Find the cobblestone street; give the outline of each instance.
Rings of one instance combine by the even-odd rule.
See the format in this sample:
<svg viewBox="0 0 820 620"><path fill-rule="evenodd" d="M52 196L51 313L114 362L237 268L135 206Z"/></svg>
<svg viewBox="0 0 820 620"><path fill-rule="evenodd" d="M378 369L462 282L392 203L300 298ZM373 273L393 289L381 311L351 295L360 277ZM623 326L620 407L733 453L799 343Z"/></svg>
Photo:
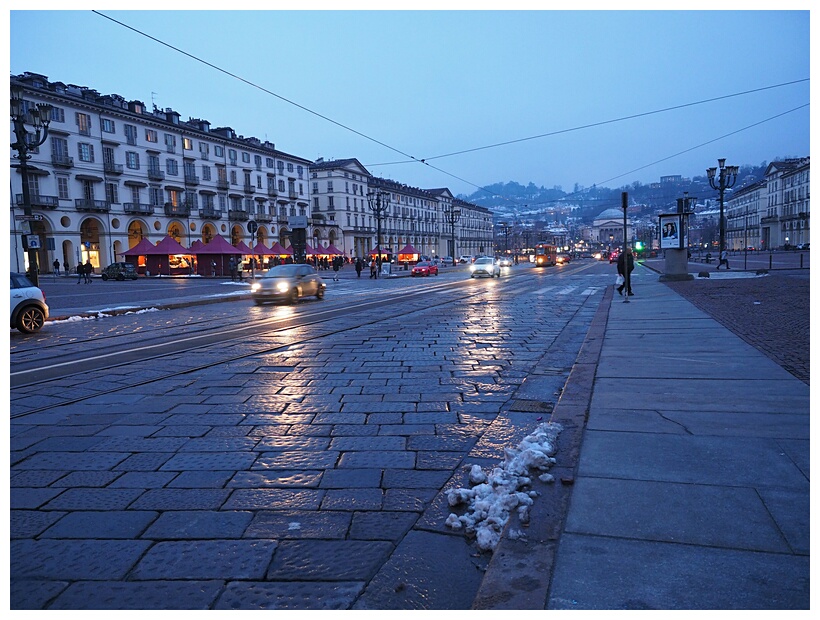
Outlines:
<svg viewBox="0 0 820 620"><path fill-rule="evenodd" d="M809 277L794 277L783 272L770 272L767 277L726 279L698 278L692 281L666 282L668 286L721 323L747 342L771 358L803 382L809 385L810 369L810 316L809 312L810 294Z"/></svg>

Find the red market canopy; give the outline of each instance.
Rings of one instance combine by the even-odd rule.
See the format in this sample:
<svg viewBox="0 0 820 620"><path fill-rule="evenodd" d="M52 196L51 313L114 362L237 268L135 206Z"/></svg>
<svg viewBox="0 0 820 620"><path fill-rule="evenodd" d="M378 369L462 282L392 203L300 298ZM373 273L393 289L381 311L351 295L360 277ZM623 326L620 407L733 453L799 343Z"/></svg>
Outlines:
<svg viewBox="0 0 820 620"><path fill-rule="evenodd" d="M240 241L235 247L242 252L243 255L250 255L254 254L254 252L248 245L243 242L245 241Z"/></svg>
<svg viewBox="0 0 820 620"><path fill-rule="evenodd" d="M196 253L198 249L204 246L204 244L201 240L197 239L198 240L195 240L191 243L190 250L192 253Z"/></svg>
<svg viewBox="0 0 820 620"><path fill-rule="evenodd" d="M124 252L120 253L123 256L135 256L152 254L155 247L147 238L142 238L138 244Z"/></svg>
<svg viewBox="0 0 820 620"><path fill-rule="evenodd" d="M333 255L343 255L343 252L338 249L332 244L330 244L326 250L328 254Z"/></svg>
<svg viewBox="0 0 820 620"><path fill-rule="evenodd" d="M243 255L242 251L231 245L221 236L217 235L208 243L195 250L195 254L212 255Z"/></svg>
<svg viewBox="0 0 820 620"><path fill-rule="evenodd" d="M166 255L166 256L179 254L186 255L194 253L192 251L185 248L171 236L166 236L146 253L146 255Z"/></svg>
<svg viewBox="0 0 820 620"><path fill-rule="evenodd" d="M403 249L399 251L399 254L409 254L413 255L415 254L419 254L418 250L415 249L412 245L408 244Z"/></svg>
<svg viewBox="0 0 820 620"><path fill-rule="evenodd" d="M306 255L318 255L319 253L314 250L310 245L311 244L306 243Z"/></svg>
<svg viewBox="0 0 820 620"><path fill-rule="evenodd" d="M292 255L292 249L288 248L284 248L278 241L274 243L271 249L271 253L274 255Z"/></svg>
<svg viewBox="0 0 820 620"><path fill-rule="evenodd" d="M278 253L276 252L266 246L260 241L255 245L251 252L255 255L274 255Z"/></svg>

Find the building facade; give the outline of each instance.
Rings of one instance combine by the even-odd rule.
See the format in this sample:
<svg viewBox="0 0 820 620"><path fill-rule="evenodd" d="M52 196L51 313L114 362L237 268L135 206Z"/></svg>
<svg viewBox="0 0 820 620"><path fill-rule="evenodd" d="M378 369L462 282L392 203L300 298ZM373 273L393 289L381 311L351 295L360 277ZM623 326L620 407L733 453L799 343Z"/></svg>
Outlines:
<svg viewBox="0 0 820 620"><path fill-rule="evenodd" d="M312 247L337 247L347 258L364 257L376 247L377 223L367 200L374 187L390 193L390 205L383 219L383 246L398 251L410 243L424 255L443 256L447 248L443 208L458 200L437 190L425 190L374 177L355 159L315 162L278 150L272 142L238 136L231 127L212 128L207 120L191 118L184 122L172 108L148 110L141 101L127 101L119 95L102 95L89 88L49 81L45 76L28 73L11 77L12 87L22 88L23 106L30 111L42 102L53 106L47 140L31 152L27 172L32 218L25 218L21 171L12 148L11 201L11 269L28 270L28 257L22 246L22 234L39 236L38 265L41 272L49 271L54 260L72 267L89 259L96 269L121 259L121 254L146 239L155 244L168 235L187 248L196 241L207 243L219 234L232 244L290 246L293 218L308 222L307 238ZM455 229L459 250L468 254L492 250L492 212L459 200L463 214Z"/></svg>

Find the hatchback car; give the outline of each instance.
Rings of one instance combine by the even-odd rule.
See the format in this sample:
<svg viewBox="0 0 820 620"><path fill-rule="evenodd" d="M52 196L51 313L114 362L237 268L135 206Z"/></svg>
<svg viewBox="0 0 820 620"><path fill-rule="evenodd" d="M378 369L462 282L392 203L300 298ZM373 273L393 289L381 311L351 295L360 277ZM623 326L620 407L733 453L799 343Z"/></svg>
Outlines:
<svg viewBox="0 0 820 620"><path fill-rule="evenodd" d="M101 276L102 280L114 279L119 281L130 280L138 280L138 273L135 265L127 262L117 262L109 265L101 271Z"/></svg>
<svg viewBox="0 0 820 620"><path fill-rule="evenodd" d="M431 262L423 261L418 263L413 267L411 272L411 276L423 276L438 275L438 266Z"/></svg>
<svg viewBox="0 0 820 620"><path fill-rule="evenodd" d="M285 264L271 268L258 277L252 285L251 290L253 300L258 305L271 301L284 301L295 304L301 297L312 296L322 300L327 286L312 266L303 264Z"/></svg>
<svg viewBox="0 0 820 620"><path fill-rule="evenodd" d="M513 264L513 259L507 256L503 256L498 259L498 263L500 267L511 267Z"/></svg>
<svg viewBox="0 0 820 620"><path fill-rule="evenodd" d="M501 270L500 267L495 259L491 257L480 257L475 260L475 262L470 265L470 278L487 276L488 277L500 277Z"/></svg>
<svg viewBox="0 0 820 620"><path fill-rule="evenodd" d="M37 331L43 326L49 315L49 309L47 305L44 292L33 284L24 274L11 272L10 304L11 314L10 327L15 328L24 333L32 333Z"/></svg>

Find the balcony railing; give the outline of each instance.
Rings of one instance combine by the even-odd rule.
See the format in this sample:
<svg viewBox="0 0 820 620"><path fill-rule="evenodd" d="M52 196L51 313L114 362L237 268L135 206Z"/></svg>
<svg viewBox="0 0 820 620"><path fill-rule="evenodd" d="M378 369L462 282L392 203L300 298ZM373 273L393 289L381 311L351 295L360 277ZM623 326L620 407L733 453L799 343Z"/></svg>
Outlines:
<svg viewBox="0 0 820 620"><path fill-rule="evenodd" d="M234 209L229 209L228 213L230 220L241 221L246 221L250 218L246 211Z"/></svg>
<svg viewBox="0 0 820 620"><path fill-rule="evenodd" d="M200 218L207 219L221 219L223 215L222 211L218 209L214 209L200 209L199 214Z"/></svg>
<svg viewBox="0 0 820 620"><path fill-rule="evenodd" d="M35 207L39 207L49 209L54 209L59 206L59 202L57 196L47 196L34 194L36 195L30 195L30 206ZM19 206L23 206L23 194L16 194L16 204Z"/></svg>
<svg viewBox="0 0 820 620"><path fill-rule="evenodd" d="M56 166L64 167L69 168L74 166L74 162L72 157L67 156L63 155L58 155L52 154L52 164Z"/></svg>
<svg viewBox="0 0 820 620"><path fill-rule="evenodd" d="M153 213L153 205L141 203L128 202L123 204L124 212L130 214L140 214L147 215Z"/></svg>
<svg viewBox="0 0 820 620"><path fill-rule="evenodd" d="M298 198L298 195L296 191L294 190L290 190L289 189L288 194L289 199L294 200Z"/></svg>
<svg viewBox="0 0 820 620"><path fill-rule="evenodd" d="M190 185L198 185L200 181L198 176L197 175L189 174L185 174L184 180L185 184Z"/></svg>
<svg viewBox="0 0 820 620"><path fill-rule="evenodd" d="M119 164L105 162L104 165L104 172L107 174L123 174L123 165Z"/></svg>
<svg viewBox="0 0 820 620"><path fill-rule="evenodd" d="M252 194L256 192L256 187L253 185L249 184L245 184L244 187L244 192L248 194Z"/></svg>
<svg viewBox="0 0 820 620"><path fill-rule="evenodd" d="M104 200L86 199L75 199L75 208L78 210L83 211L110 212L110 203Z"/></svg>
<svg viewBox="0 0 820 620"><path fill-rule="evenodd" d="M228 180L224 179L218 179L216 183L217 189L224 190L228 190L229 188L229 184Z"/></svg>
<svg viewBox="0 0 820 620"><path fill-rule="evenodd" d="M175 205L167 201L164 205L164 211L166 216L183 216L188 217L190 214L190 207L185 204L181 204Z"/></svg>
<svg viewBox="0 0 820 620"><path fill-rule="evenodd" d="M147 175L150 180L161 181L165 179L165 172L157 168L148 168Z"/></svg>
<svg viewBox="0 0 820 620"><path fill-rule="evenodd" d="M255 218L257 222L261 222L268 223L272 221L273 220L273 216L269 214L262 213L258 213Z"/></svg>
<svg viewBox="0 0 820 620"><path fill-rule="evenodd" d="M271 197L275 197L278 196L278 190L275 188L269 187L267 190L267 195Z"/></svg>

